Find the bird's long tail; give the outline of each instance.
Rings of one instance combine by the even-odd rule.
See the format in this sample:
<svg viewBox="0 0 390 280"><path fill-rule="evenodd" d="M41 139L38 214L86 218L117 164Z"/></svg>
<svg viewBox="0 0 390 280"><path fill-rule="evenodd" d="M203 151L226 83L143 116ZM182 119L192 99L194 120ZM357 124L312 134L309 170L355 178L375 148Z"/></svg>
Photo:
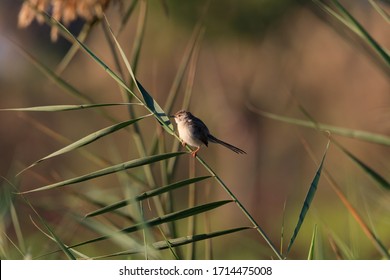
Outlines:
<svg viewBox="0 0 390 280"><path fill-rule="evenodd" d="M220 144L233 151L239 154L246 154L246 152L237 147L234 146L219 139L215 137L210 134L208 136L208 140L211 142Z"/></svg>

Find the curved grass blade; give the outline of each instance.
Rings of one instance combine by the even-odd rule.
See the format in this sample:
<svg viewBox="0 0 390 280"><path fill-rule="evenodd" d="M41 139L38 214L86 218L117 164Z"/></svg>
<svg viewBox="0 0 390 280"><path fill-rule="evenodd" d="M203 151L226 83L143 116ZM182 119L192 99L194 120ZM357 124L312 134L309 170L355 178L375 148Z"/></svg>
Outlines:
<svg viewBox="0 0 390 280"><path fill-rule="evenodd" d="M381 46L363 27L341 4L338 0L332 0L336 9L334 10L328 5L319 0L314 0L312 1L320 7L320 8L353 32L355 34L366 44L374 51L376 56L383 62L388 72L390 64L390 57L389 52L386 48Z"/></svg>
<svg viewBox="0 0 390 280"><path fill-rule="evenodd" d="M17 108L10 108L0 109L0 111L23 111L42 112L54 112L65 111L76 110L93 108L100 107L114 106L127 105L143 105L139 103L106 103L104 104L92 104L70 105L60 105L38 106L33 107Z"/></svg>
<svg viewBox="0 0 390 280"><path fill-rule="evenodd" d="M280 247L280 254L283 255L283 251L284 237L285 221L286 212L286 208L287 200L285 200L283 207L283 212L281 228Z"/></svg>
<svg viewBox="0 0 390 280"><path fill-rule="evenodd" d="M384 135L367 132L365 131L349 129L330 125L319 123L312 123L314 122L295 118L287 117L267 112L260 110L256 108L256 109L249 105L249 109L254 112L268 118L279 121L304 127L318 129L322 131L328 131L332 134L336 134L342 136L352 138L383 145L390 146L390 138Z"/></svg>
<svg viewBox="0 0 390 280"><path fill-rule="evenodd" d="M390 189L390 183L383 177L370 167L360 160L340 144L336 141L333 138L332 141L337 147L349 157L359 166L371 177L384 188L386 189ZM318 130L318 124L310 115L300 104L299 107L300 109L304 114L317 128Z"/></svg>
<svg viewBox="0 0 390 280"><path fill-rule="evenodd" d="M165 113L153 98L144 90L141 92L144 98L145 103L141 101L141 100L126 84L113 70L96 55L83 43L76 38L67 28L48 14L44 12L36 10L39 13L48 21L50 25L54 25L58 27L59 31L63 34L73 42L77 42L83 51L84 51L99 65L122 87L138 101L143 103L146 107L163 126L166 131L171 134L174 134L173 126L169 120ZM123 50L119 49L123 57L125 57ZM132 78L136 81L133 72L131 71ZM127 59L124 59L124 63L128 64ZM117 40L113 34L113 37L117 43ZM141 84L136 83L138 87ZM111 34L112 32L111 28L110 30ZM130 65L125 65L128 67Z"/></svg>
<svg viewBox="0 0 390 280"><path fill-rule="evenodd" d="M170 244L170 243L167 238L162 229L158 225L158 228L165 241L165 243L168 247L172 255L174 256L176 260L180 260L179 256L178 255Z"/></svg>
<svg viewBox="0 0 390 280"><path fill-rule="evenodd" d="M253 229L252 227L237 227L239 228L234 228L226 230L218 231L210 233L199 234L190 236L183 237L172 239L170 239L166 241L160 241L153 243L153 247L158 250L162 250L167 249L170 247L175 247L184 245L204 240L210 239L215 237L227 235L233 233L244 230ZM169 242L169 244L166 243Z"/></svg>
<svg viewBox="0 0 390 280"><path fill-rule="evenodd" d="M107 206L100 209L87 214L85 217L91 217L102 214L111 212L119 208L124 207L132 203L141 201L152 197L158 195L165 193L184 186L197 182L210 178L212 176L202 176L204 177L199 177L188 179L155 189L143 193L135 197L130 199L124 200L118 202Z"/></svg>
<svg viewBox="0 0 390 280"><path fill-rule="evenodd" d="M315 247L317 235L317 225L315 225L313 231L312 238L309 251L308 256L308 260L314 260Z"/></svg>
<svg viewBox="0 0 390 280"><path fill-rule="evenodd" d="M151 115L148 115L135 119L119 123L105 128L90 134L53 153L52 153L45 157L40 159L24 169L16 175L19 175L28 169L29 169L45 160L61 155L74 150L81 147L89 144L99 139L116 131L126 127L146 117Z"/></svg>
<svg viewBox="0 0 390 280"><path fill-rule="evenodd" d="M347 245L342 240L332 233L328 233L328 240L331 248L337 260L342 260L346 259L348 260L352 260L356 259L356 258Z"/></svg>
<svg viewBox="0 0 390 280"><path fill-rule="evenodd" d="M158 241L152 244L153 248L157 250L164 250L189 244L200 241L211 239L215 237L222 236L249 229L254 229L251 227L240 227L238 228L234 228L226 230L218 231L210 233L200 234L195 235L191 236L181 237L172 239L168 239L163 241ZM137 254L142 254L143 252L139 250L135 249L130 249L132 250L128 250L98 257L94 257L93 259L99 259L115 257L122 256Z"/></svg>
<svg viewBox="0 0 390 280"><path fill-rule="evenodd" d="M135 80L137 87L141 93L147 106L150 110L156 117L161 124L162 124L164 128L168 127L171 129L166 129L167 133L173 134L174 130L173 126L168 117L160 106L153 98L144 88L140 82L133 77Z"/></svg>
<svg viewBox="0 0 390 280"><path fill-rule="evenodd" d="M182 58L178 69L172 84L164 107L167 112L171 112L174 102L177 98L178 93L185 76L186 71L189 66L195 66L197 59L201 41L204 33L204 29L201 23L198 23L195 27L193 31L190 39L187 45ZM189 77L192 83L193 80L193 77ZM192 84L191 84L190 88L192 89Z"/></svg>
<svg viewBox="0 0 390 280"><path fill-rule="evenodd" d="M106 17L103 24L104 31L118 69L121 77L125 76L122 71L122 69L116 50L118 48L127 68L128 66L133 73L135 71L138 64L138 56L139 56L144 35L144 30L146 25L147 3L145 0L140 3L140 9L137 27L136 35L134 39L132 60L134 71L131 67L115 36L114 36ZM132 127L134 143L141 157L143 157L149 154L156 154L154 153L146 153L145 142L142 138L143 138L140 127L136 124ZM137 99L139 102L143 102L134 94L133 87L134 83L132 83L133 79L131 77L129 84L125 84L122 79L118 84L121 86L121 92L125 100L131 100L131 95ZM146 180L151 187L156 185L153 173L149 165L144 165L144 172ZM165 212L160 200L153 198L158 215L164 215ZM166 124L162 124L164 128L168 133L173 134L173 125L167 122ZM132 107L128 106L128 111L131 118L135 118L135 113ZM154 112L144 103L143 104L154 116L160 123L159 116ZM164 228L168 233L168 228ZM114 48L116 44L118 47ZM126 93L127 90L130 94Z"/></svg>
<svg viewBox="0 0 390 280"><path fill-rule="evenodd" d="M39 70L57 85L61 88L65 90L67 92L86 102L93 103L93 100L88 96L82 93L55 73L49 68L43 64L39 61L37 59L21 46L15 42L11 39L7 38L12 44L16 46L16 49L32 63Z"/></svg>
<svg viewBox="0 0 390 280"><path fill-rule="evenodd" d="M55 141L62 145L67 145L71 143L72 143L72 141L55 131L38 121L31 117L32 116L26 117L25 115L21 115L21 118L29 124ZM78 150L83 157L94 163L98 166L107 166L111 164L113 164L103 158L85 149L80 149L82 150Z"/></svg>
<svg viewBox="0 0 390 280"><path fill-rule="evenodd" d="M59 76L62 74L80 49L79 45L75 42L73 42L72 46L60 62L57 67L55 73ZM80 42L85 42L85 41L91 32L92 28L93 27L94 27L99 20L100 19L96 18L91 22L85 22L77 38Z"/></svg>
<svg viewBox="0 0 390 280"><path fill-rule="evenodd" d="M139 1L138 0L134 0L130 5L127 10L122 19L121 20L120 28L119 29L117 35L119 35L120 34L133 13Z"/></svg>
<svg viewBox="0 0 390 280"><path fill-rule="evenodd" d="M17 238L20 249L24 252L28 251L26 249L25 239L23 235L22 229L17 213L14 203L11 201L9 208L12 224Z"/></svg>
<svg viewBox="0 0 390 280"><path fill-rule="evenodd" d="M337 147L338 147L349 157L360 167L373 179L382 187L388 190L390 190L390 183L382 176L362 161L355 156L340 144L337 142L333 140L333 143L335 143Z"/></svg>
<svg viewBox="0 0 390 280"><path fill-rule="evenodd" d="M132 52L130 56L130 64L128 64L132 66L133 73L137 73L137 70L139 63L140 56L145 36L148 8L148 2L146 1L141 1L139 4L139 10L137 22L137 26L134 39L133 44ZM133 81L131 77L129 83L130 84L130 88L134 89L133 88ZM111 35L116 38L118 37L113 35ZM127 57L123 58L127 60Z"/></svg>
<svg viewBox="0 0 390 280"><path fill-rule="evenodd" d="M232 199L240 210L246 217L254 227L256 230L266 242L273 252L274 252L278 259L282 260L283 256L281 255L273 244L272 242L265 232L256 221L250 213L245 207L236 197L232 191L229 188L222 180L213 170L201 157L197 156L196 158L203 167L214 177L217 182L223 189ZM191 149L188 147L187 145L187 149Z"/></svg>
<svg viewBox="0 0 390 280"><path fill-rule="evenodd" d="M0 175L0 180L4 181L0 186L0 227L2 230L2 235L4 235L23 258L26 258L26 249L25 238L23 234L21 224L19 219L17 213L14 203L14 190L12 189L17 189L13 182L9 181L6 177ZM5 245L3 237L0 237L0 258L3 257L8 258L9 249ZM17 244L15 244L9 236L3 231L10 225L12 225L14 233L17 239ZM2 218L9 215L10 217L10 223Z"/></svg>
<svg viewBox="0 0 390 280"><path fill-rule="evenodd" d="M57 243L57 241L51 234L47 233L41 228L38 225L33 219L30 215L30 219L33 225L43 234L52 241ZM74 249L68 248L69 247L65 244L63 244L64 248L62 248L68 250L73 254L71 255L76 254L80 257L84 259L90 258L89 257Z"/></svg>
<svg viewBox="0 0 390 280"><path fill-rule="evenodd" d="M370 167L360 160L340 144L332 138L332 142L339 148L359 166L371 177L384 188L386 189L390 189L390 183L383 177ZM304 114L317 128L318 130L318 124L303 107L303 106L299 105L300 110L304 113Z"/></svg>
<svg viewBox="0 0 390 280"><path fill-rule="evenodd" d="M181 108L185 109L189 107L190 102L192 95L193 84L194 82L198 59L200 51L201 41L203 34L203 29L199 32L195 29L193 34L194 40L193 42L190 41L191 45L187 46L186 55L192 55L184 60L184 56L182 63L189 63L188 70L188 74L185 86L184 96ZM181 83L182 77L185 71L184 71L187 67L182 66L179 68L179 72L175 79L174 83L173 83L165 105L166 111L170 112L172 108L173 102L177 95L179 91L179 87ZM168 174L172 174L176 163L176 159L171 159L168 164L167 170ZM175 141L172 147L172 151L177 151L182 142L178 141ZM172 102L170 105L170 95L172 98ZM179 73L181 69L183 73ZM192 48L192 43L194 45Z"/></svg>
<svg viewBox="0 0 390 280"><path fill-rule="evenodd" d="M69 247L65 245L62 241L55 233L38 212L28 200L29 199L25 198L22 194L22 198L25 202L32 210L44 226L51 236L55 241L62 251L66 254L69 259L74 260L77 258L71 252Z"/></svg>
<svg viewBox="0 0 390 280"><path fill-rule="evenodd" d="M144 88L141 84L135 77L134 73L128 60L124 52L112 31L108 22L106 18L105 18L108 28L115 42L129 73L138 90L141 94L144 100L145 104L149 110L156 118L162 125L169 134L173 134L174 130L173 126L170 121L168 116L166 115L164 111L160 106L153 98Z"/></svg>
<svg viewBox="0 0 390 280"><path fill-rule="evenodd" d="M357 211L352 205L344 194L341 189L331 175L329 171L325 167L323 171L326 180L328 181L333 190L347 209L369 239L373 244L376 249L387 259L390 259L390 253L386 247L375 233L369 227L364 221L363 219ZM312 152L306 144L305 147L311 157L315 162L315 158Z"/></svg>
<svg viewBox="0 0 390 280"><path fill-rule="evenodd" d="M109 236L112 243L114 243L123 248L132 248L138 251L145 253L153 258L158 258L158 255L154 249L150 246L141 242L137 235L128 235L120 230L116 225L113 225L111 220L107 220L104 224L97 220L88 220L88 222L84 223L85 221L82 217L76 216L75 218L91 230L99 235L104 236ZM72 245L71 248L75 248Z"/></svg>
<svg viewBox="0 0 390 280"><path fill-rule="evenodd" d="M242 228L237 228L221 231L205 234L200 234L192 236L181 237L179 238L171 239L164 241L159 241L152 244L153 247L157 250L162 250L169 249L191 243L209 239L216 237L233 233L244 230L251 229L251 227L240 227ZM144 253L141 251L132 249L128 250L98 257L92 259L98 259L114 257L130 255Z"/></svg>
<svg viewBox="0 0 390 280"><path fill-rule="evenodd" d="M62 251L66 254L68 258L72 260L76 260L76 258L72 253L70 250L61 240L54 232L51 228L41 216L38 216L40 220L53 238Z"/></svg>
<svg viewBox="0 0 390 280"><path fill-rule="evenodd" d="M328 149L329 148L330 140L329 140L326 147L325 151L320 164L318 168L315 176L310 186L300 213L297 224L294 230L294 232L290 240L290 242L287 249L286 255L286 257L289 252L296 238L303 223L310 206L312 201L313 201L317 188L320 178L323 166Z"/></svg>
<svg viewBox="0 0 390 280"><path fill-rule="evenodd" d="M385 48L381 47L380 45L363 27L345 8L339 1L335 0L333 0L333 2L336 6L341 15L346 19L349 24L347 26L351 28L355 33L363 39L364 39L367 44L386 62L387 66L390 66L390 56L388 52Z"/></svg>
<svg viewBox="0 0 390 280"><path fill-rule="evenodd" d="M93 179L99 177L118 172L156 162L158 161L185 154L185 152L177 152L175 153L170 153L158 155L151 156L133 160L115 165L84 175L66 180L52 184L28 191L22 192L19 194L23 194L41 191L48 190L59 187L61 187Z"/></svg>
<svg viewBox="0 0 390 280"><path fill-rule="evenodd" d="M106 204L102 202L92 198L80 192L74 192L73 195L78 198L94 207L101 209L100 208L106 207ZM113 213L123 218L128 222L134 223L138 221L137 220L134 215L132 215L126 211L119 211L113 210Z"/></svg>
<svg viewBox="0 0 390 280"><path fill-rule="evenodd" d="M372 0L368 0L370 3L374 8L383 18L389 25L390 23L390 17L389 13L386 12L380 5L375 2L377 1Z"/></svg>
<svg viewBox="0 0 390 280"><path fill-rule="evenodd" d="M342 191L336 182L326 169L324 171L324 175L330 184L332 188L338 196L341 201L361 228L365 234L370 240L378 251L387 259L390 259L390 252L388 252L388 249L374 232L375 231L371 230L357 211L352 205Z"/></svg>
<svg viewBox="0 0 390 280"><path fill-rule="evenodd" d="M196 206L195 207L182 210L159 217L154 218L137 224L123 229L115 234L126 233L130 233L135 232L142 229L146 227L152 227L163 224L169 222L175 221L189 217L195 215L209 211L222 206L228 203L232 203L232 200L225 200L221 201L218 201ZM70 246L70 248L78 247L84 245L88 244L93 243L111 238L111 236L106 235L86 241ZM88 220L83 221L87 222Z"/></svg>

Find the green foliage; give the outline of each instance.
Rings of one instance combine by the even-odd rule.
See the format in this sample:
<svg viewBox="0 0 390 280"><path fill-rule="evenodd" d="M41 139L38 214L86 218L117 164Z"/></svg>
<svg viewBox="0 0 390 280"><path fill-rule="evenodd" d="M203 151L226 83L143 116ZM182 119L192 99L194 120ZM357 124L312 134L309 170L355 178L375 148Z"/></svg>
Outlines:
<svg viewBox="0 0 390 280"><path fill-rule="evenodd" d="M330 137L320 164L307 145L303 145L317 166L316 172L306 179L312 183L302 188L307 190L305 199L297 202L300 213L295 224L285 218L287 209L283 209L282 237L279 250L273 242L279 238L269 233L267 223L276 221L276 212L262 213L261 219L247 208L238 191L247 192L246 185L231 188L211 166L209 162L198 156L193 160L187 152L180 152L180 140L169 118L172 109L181 100L180 108L188 108L192 96L198 59L205 31L204 22L215 22L216 5L202 7L200 15L195 14L197 24L190 23L193 29L164 102L158 102L158 94L148 90L157 88L139 80L139 68L152 72L153 65L142 64L141 51L146 47L147 23L155 19L147 17L149 1L133 1L122 15L118 26L112 27L108 18L86 23L78 36L48 14L37 10L48 26L56 28L73 45L55 71L33 55L34 51L13 42L19 51L56 86L78 101L78 105L47 105L0 109L1 114L24 114L26 122L33 128L50 135L53 143L61 146L11 175L1 190L0 216L1 220L0 255L1 259L24 258L38 258L99 259L103 258L184 259L206 258L212 256L217 247L211 240L230 241L231 236L238 236L233 243L236 247L248 241L252 250L254 244L261 248L259 255L275 259L294 258L294 252L305 251L298 256L310 259L327 258L328 254L317 250L322 241L332 251L331 258L357 258L349 244L330 230L327 243L321 240L322 218L312 214L316 209L316 197L323 195L319 188L325 178L339 201L357 224L359 230L369 242L374 255L389 259L388 245L363 214L345 194L327 168L326 156L331 142L343 156L355 164L363 176L368 176L384 193L390 189L388 180L368 163L333 138L338 136L376 145L390 146L390 138L383 134L317 122L300 103L299 107L306 119L300 119L257 109L257 104L248 106L256 118L274 120L295 127L309 128L317 135L324 135L325 130ZM64 72L81 52L97 68L103 69L117 88L116 92L123 102L94 102L95 96L83 92L65 78ZM253 1L247 5L237 5L242 10L232 14L232 31L248 36L265 32L265 28L260 28L251 21L261 13L263 27L276 20L276 16L288 12L293 5L290 1ZM389 53L351 13L338 1L329 2L313 0L314 4L354 35L374 53L374 59L386 69L390 69ZM110 124L91 133L78 136L78 140L71 140L36 120L32 116L81 113L87 113L89 119L97 116ZM94 27L102 25L111 60L87 40ZM122 42L120 36L128 24L134 24L134 39L131 43L132 51L128 56L128 42ZM228 209L241 218L232 220L227 229L215 216ZM129 137L128 152L116 147L114 137L120 133ZM43 167L55 161L64 162L61 170L49 175L41 171ZM86 167L81 164L67 171L65 157L88 163ZM51 243L40 252L32 246L38 238ZM388 20L388 15L374 0L370 2L382 19ZM104 158L99 151L93 151L93 146L104 142L107 148L104 152L109 159ZM66 229L69 223L71 228L81 228L82 234L69 237ZM316 220L310 239L302 231L310 227L311 215ZM125 121L118 120L116 109L127 108ZM292 230L292 234L285 253L283 247L285 233ZM30 217L22 222L18 212L27 207ZM184 7L172 5L173 16L180 16L180 10ZM26 223L33 227L33 234L28 235L23 230ZM65 200L66 210L56 205L59 198ZM300 250L300 238L308 247L308 251ZM209 194L210 190L223 192L216 198ZM223 5L234 8L236 4L229 1ZM189 175L183 175L187 165L189 160ZM185 7L199 6L194 2ZM203 247L202 257L197 251ZM206 17L208 8L212 16ZM133 20L138 10L138 20ZM67 126L70 130L73 124L69 122ZM191 151L191 147L185 146L186 151ZM186 92L180 96L183 86ZM221 216L230 221L226 214Z"/></svg>

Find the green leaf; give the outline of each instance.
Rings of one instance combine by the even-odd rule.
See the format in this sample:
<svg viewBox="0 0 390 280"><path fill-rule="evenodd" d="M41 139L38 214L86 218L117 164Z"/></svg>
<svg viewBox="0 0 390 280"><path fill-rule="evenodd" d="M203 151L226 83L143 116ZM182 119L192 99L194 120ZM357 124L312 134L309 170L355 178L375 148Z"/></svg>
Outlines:
<svg viewBox="0 0 390 280"><path fill-rule="evenodd" d="M146 115L136 119L130 120L113 125L100 130L90 134L53 153L52 153L45 157L40 159L24 169L18 173L18 175L43 161L66 153L74 150L81 147L89 144L99 139L116 131L126 127L150 115Z"/></svg>
<svg viewBox="0 0 390 280"><path fill-rule="evenodd" d="M137 101L142 102L140 98L136 95L116 73L105 63L96 55L82 42L71 33L66 27L51 16L47 13L42 11L36 10L36 12L43 16L44 19L52 26L56 26L60 32L70 40L70 41L75 42L80 46L83 51L87 54L100 66L123 88L137 100Z"/></svg>
<svg viewBox="0 0 390 280"><path fill-rule="evenodd" d="M388 249L371 228L367 224L363 219L356 209L352 205L330 174L330 173L325 170L325 176L333 189L349 212L355 220L359 225L364 233L369 239L372 242L374 246L386 259L390 259L390 253Z"/></svg>
<svg viewBox="0 0 390 280"><path fill-rule="evenodd" d="M378 56L385 64L388 68L390 65L390 56L388 50L381 46L363 27L341 4L339 1L335 0L332 1L336 7L336 11L334 10L328 5L318 0L313 0L317 5L327 13L337 20L343 24L363 40L363 42L369 46Z"/></svg>
<svg viewBox="0 0 390 280"><path fill-rule="evenodd" d="M8 39L13 44L15 45L17 50L24 56L40 71L50 79L57 85L64 90L74 96L81 99L86 102L93 103L93 100L88 96L84 94L78 90L55 73L49 68L43 64L39 61L32 55L26 50L18 44L12 40Z"/></svg>
<svg viewBox="0 0 390 280"><path fill-rule="evenodd" d="M129 235L122 231L113 224L102 223L98 220L91 220L93 219L86 220L78 215L74 217L79 221L79 223L85 226L89 229L101 236L110 236L110 242L118 245L123 248L131 248L139 252L143 252L147 251L147 254L154 259L158 258L158 255L154 249L154 248L143 242L141 242L137 235ZM71 246L72 249L77 246Z"/></svg>
<svg viewBox="0 0 390 280"><path fill-rule="evenodd" d="M168 127L171 129L166 129L167 133L173 134L174 130L173 126L170 121L168 116L166 115L164 111L160 106L144 88L141 83L137 80L135 80L136 83L138 88L142 95L147 106L150 110L157 118L164 128Z"/></svg>
<svg viewBox="0 0 390 280"><path fill-rule="evenodd" d="M298 220L297 224L295 228L289 244L287 250L286 255L286 257L289 252L296 238L303 223L310 206L312 201L313 201L317 188L320 179L321 173L326 155L329 147L330 140L329 140L326 147L325 151L320 164L318 168L314 178L311 184L303 204Z"/></svg>
<svg viewBox="0 0 390 280"><path fill-rule="evenodd" d="M356 260L357 256L355 255L351 249L348 244L334 233L329 231L328 236L328 240L331 248L334 254L334 258L340 260Z"/></svg>
<svg viewBox="0 0 390 280"><path fill-rule="evenodd" d="M123 15L118 33L119 34L123 30L126 25L126 24L129 20L135 9L139 1L140 0L134 0L130 5L127 10Z"/></svg>
<svg viewBox="0 0 390 280"><path fill-rule="evenodd" d="M184 154L186 152L177 152L173 153L170 153L158 155L155 155L134 160L133 160L115 165L84 175L66 180L59 182L21 193L22 194L35 192L42 191L65 186L93 179L99 177L118 172L126 170L131 168L138 167L143 165L150 164L155 162Z"/></svg>
<svg viewBox="0 0 390 280"><path fill-rule="evenodd" d="M86 214L86 217L90 217L110 212L114 210L119 208L124 207L132 203L144 200L152 197L158 195L162 194L187 185L207 179L212 176L205 176L203 177L199 177L188 179L168 185L145 192L133 198L125 200L120 201L116 203L112 204L90 213Z"/></svg>
<svg viewBox="0 0 390 280"><path fill-rule="evenodd" d="M337 8L340 13L350 24L357 35L364 39L367 44L386 62L387 66L390 66L390 56L387 50L381 47L380 45L363 27L341 4L338 0L333 0Z"/></svg>
<svg viewBox="0 0 390 280"><path fill-rule="evenodd" d="M167 214L161 217L157 217L120 230L117 234L126 233L131 233L136 231L141 230L146 227L152 227L163 224L169 222L175 221L205 212L209 211L213 209L217 208L229 203L234 202L231 200L225 200L219 201L209 203L178 211L173 213ZM86 241L76 244L70 247L72 248L92 243L104 240L111 238L111 236L103 236Z"/></svg>
<svg viewBox="0 0 390 280"><path fill-rule="evenodd" d="M249 227L238 227L240 228L235 228L226 230L209 233L200 234L189 236L172 239L169 240L165 241L160 241L153 243L153 247L158 250L168 249L170 247L175 247L184 245L204 240L233 233L244 230L251 229L253 228ZM168 245L167 242L168 241L169 243Z"/></svg>
<svg viewBox="0 0 390 280"><path fill-rule="evenodd" d="M377 134L359 130L354 130L335 126L319 123L314 123L313 121L309 121L278 115L256 109L253 111L265 117L275 120L304 127L318 129L322 131L328 131L332 134L335 134L347 137L352 138L383 145L390 146L390 137L384 136L386 135Z"/></svg>
<svg viewBox="0 0 390 280"><path fill-rule="evenodd" d="M199 234L190 236L182 237L160 241L154 242L152 245L154 249L158 250L162 250L169 249L192 243L209 239L216 237L231 234L240 231L244 230L253 229L252 227L240 227L226 230L213 232L211 233ZM124 251L98 257L91 259L98 259L114 257L130 255L135 254L140 254L144 253L143 250L135 249L132 249Z"/></svg>
<svg viewBox="0 0 390 280"><path fill-rule="evenodd" d="M150 111L162 125L166 131L170 134L174 134L174 129L168 117L160 106L153 98L144 88L141 84L136 78L129 62L124 52L116 38L107 22L108 27L120 53L130 75L136 85L137 88L142 95L145 102L145 104Z"/></svg>
<svg viewBox="0 0 390 280"><path fill-rule="evenodd" d="M55 233L42 217L36 212L40 220L48 231L50 239L52 239L60 248L67 256L68 258L72 260L76 260L76 258L71 251L72 250L61 241L61 240ZM33 224L37 227L38 227L34 221L30 215L30 218Z"/></svg>
<svg viewBox="0 0 390 280"><path fill-rule="evenodd" d="M333 141L336 145L337 146L350 158L360 167L375 181L382 187L388 190L390 190L390 183L382 176L362 161L355 156L345 148L341 146L338 142L334 141Z"/></svg>
<svg viewBox="0 0 390 280"><path fill-rule="evenodd" d="M0 109L0 111L26 111L45 112L52 112L65 111L76 110L93 108L98 107L114 106L125 105L143 105L139 103L107 103L105 104L93 104L71 105L60 105L38 106L34 107L16 108L10 108Z"/></svg>
<svg viewBox="0 0 390 280"><path fill-rule="evenodd" d="M389 25L390 23L390 15L379 5L373 0L369 0L370 3L374 8L383 18Z"/></svg>
<svg viewBox="0 0 390 280"><path fill-rule="evenodd" d="M68 51L62 58L58 65L57 65L55 73L59 76L63 73L77 53L80 49L80 47L78 43L77 42L73 42L73 43L69 50ZM85 22L81 30L78 35L77 39L81 42L85 42L87 38L91 33L93 27L99 22L99 18L95 18L92 22Z"/></svg>
<svg viewBox="0 0 390 280"><path fill-rule="evenodd" d="M21 197L25 202L32 210L36 215L47 230L51 236L63 252L67 255L69 259L73 260L77 259L76 258L72 253L69 247L65 245L62 241L57 235L51 228L47 223L45 220L38 212L28 200L22 195ZM30 217L34 224L35 224L31 216Z"/></svg>
<svg viewBox="0 0 390 280"><path fill-rule="evenodd" d="M313 231L312 238L309 251L308 256L308 260L314 260L314 253L316 241L317 233L317 225L315 225Z"/></svg>

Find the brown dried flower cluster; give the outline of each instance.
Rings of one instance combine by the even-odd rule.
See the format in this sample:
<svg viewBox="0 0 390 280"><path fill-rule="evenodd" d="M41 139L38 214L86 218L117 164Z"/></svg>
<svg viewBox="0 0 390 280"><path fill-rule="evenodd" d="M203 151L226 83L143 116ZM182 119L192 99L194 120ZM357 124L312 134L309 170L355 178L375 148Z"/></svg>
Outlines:
<svg viewBox="0 0 390 280"><path fill-rule="evenodd" d="M65 25L67 25L79 17L87 21L91 21L96 18L100 18L103 14L103 12L111 0L29 0L24 2L18 16L18 27L28 27L35 18L40 23L44 23L44 17L36 11L44 11L48 13L50 11L53 18L61 22ZM58 30L56 27L52 27L51 32L51 37L52 41L56 41L58 37Z"/></svg>

